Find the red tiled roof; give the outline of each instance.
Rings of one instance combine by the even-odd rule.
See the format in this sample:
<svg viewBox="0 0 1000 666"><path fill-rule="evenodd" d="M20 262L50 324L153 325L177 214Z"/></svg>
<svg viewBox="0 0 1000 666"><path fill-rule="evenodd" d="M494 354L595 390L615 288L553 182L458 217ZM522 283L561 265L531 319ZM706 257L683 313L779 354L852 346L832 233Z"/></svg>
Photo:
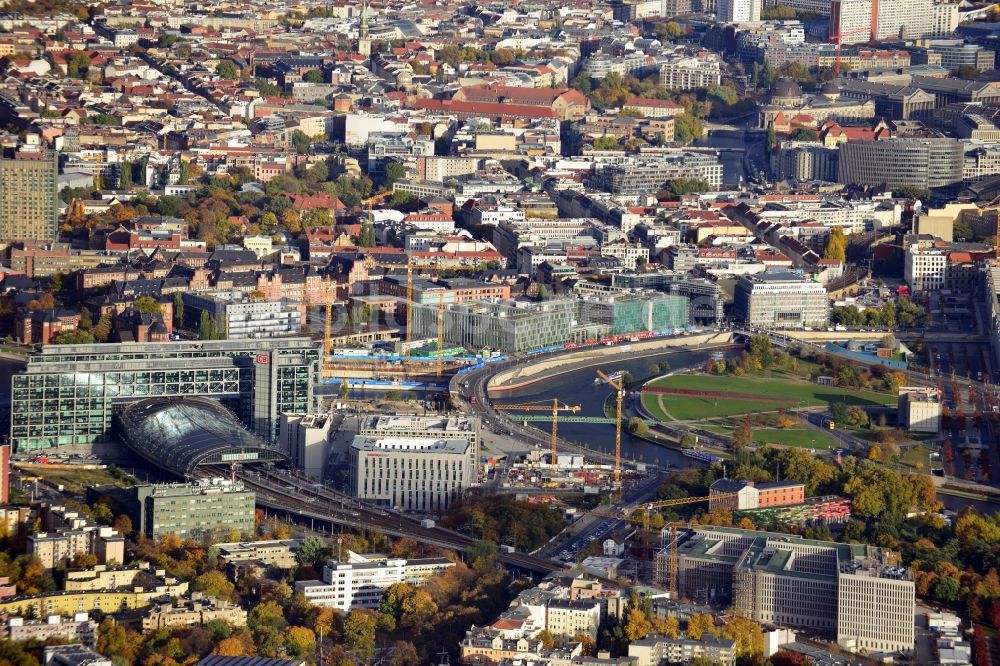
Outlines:
<svg viewBox="0 0 1000 666"><path fill-rule="evenodd" d="M530 118L557 118L558 114L548 107L518 104L491 103L474 101L452 100L418 99L413 104L414 109L466 115L496 116Z"/></svg>
<svg viewBox="0 0 1000 666"><path fill-rule="evenodd" d="M467 101L476 101L490 103L500 103L502 99L509 104L519 104L533 106L548 106L561 97L569 97L573 102L586 103L586 99L580 92L573 89L535 88L516 87L501 85L475 85L461 88L456 95Z"/></svg>
<svg viewBox="0 0 1000 666"><path fill-rule="evenodd" d="M633 106L637 107L642 106L665 109L683 109L683 106L670 100L666 100L646 98L635 96L631 96L626 101L624 106Z"/></svg>
<svg viewBox="0 0 1000 666"><path fill-rule="evenodd" d="M305 211L320 208L326 208L332 210L336 210L345 209L346 207L338 197L324 194L308 195L290 194L293 203L293 207L301 211Z"/></svg>

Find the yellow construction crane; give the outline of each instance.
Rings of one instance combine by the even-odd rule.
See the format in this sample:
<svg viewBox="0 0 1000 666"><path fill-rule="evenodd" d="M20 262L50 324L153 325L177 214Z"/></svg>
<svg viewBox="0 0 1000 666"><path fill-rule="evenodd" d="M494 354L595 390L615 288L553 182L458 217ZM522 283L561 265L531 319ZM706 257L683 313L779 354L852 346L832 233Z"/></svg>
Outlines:
<svg viewBox="0 0 1000 666"><path fill-rule="evenodd" d="M707 496L657 501L643 505L643 518L644 538L648 537L650 518L652 512L660 509L704 502L734 499L738 497L738 493L717 493ZM677 528L688 523L683 522L670 522L668 526L670 531L669 540L669 591L676 596L678 592L678 577L679 565Z"/></svg>
<svg viewBox="0 0 1000 666"><path fill-rule="evenodd" d="M391 192L387 191L367 198L358 203L363 207L367 205L368 211L368 219L369 223L374 223L373 214L373 203L381 201L392 194Z"/></svg>
<svg viewBox="0 0 1000 666"><path fill-rule="evenodd" d="M412 258L408 258L407 265L406 310L406 341L404 353L406 364L411 361L412 322L413 284L413 272L415 268L424 271L442 271L448 268L436 264L426 265L413 263ZM443 321L444 307L443 294L438 294L438 363L439 369L443 364L443 359L441 351L443 347ZM442 371L438 369L439 377Z"/></svg>
<svg viewBox="0 0 1000 666"><path fill-rule="evenodd" d="M557 465L557 440L558 412L563 411L572 413L576 413L581 409L581 405L572 405L560 404L558 399L553 399L551 405L545 404L516 404L494 405L494 408L499 410L524 411L546 411L551 410L552 414L551 445L551 465L554 470Z"/></svg>
<svg viewBox="0 0 1000 666"><path fill-rule="evenodd" d="M614 480L614 485L617 489L621 484L621 442L622 420L622 405L625 392L623 379L614 380L598 369L597 372L598 376L611 386L616 389L616 422L615 445Z"/></svg>
<svg viewBox="0 0 1000 666"><path fill-rule="evenodd" d="M648 545L650 526L650 518L654 511L661 509L704 502L736 499L739 493L716 493L709 496L690 497L658 501L638 504L627 507L617 512L610 511L606 508L599 507L589 512L589 514L627 520L631 518L636 511L642 511L643 537L643 542ZM669 590L676 594L678 587L677 573L678 569L677 528L688 525L688 521L674 521L665 526L670 529L669 545L670 551L668 576L670 585Z"/></svg>
<svg viewBox="0 0 1000 666"><path fill-rule="evenodd" d="M439 380L443 373L443 348L444 326L444 297L443 292L438 292L438 299L437 326L437 348L436 375Z"/></svg>

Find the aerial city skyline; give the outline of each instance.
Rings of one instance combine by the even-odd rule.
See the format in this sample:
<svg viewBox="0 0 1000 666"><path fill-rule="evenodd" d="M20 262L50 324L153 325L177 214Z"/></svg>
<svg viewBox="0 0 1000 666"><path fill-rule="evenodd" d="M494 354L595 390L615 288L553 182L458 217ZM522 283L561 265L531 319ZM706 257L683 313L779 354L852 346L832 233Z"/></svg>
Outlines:
<svg viewBox="0 0 1000 666"><path fill-rule="evenodd" d="M970 0L687 0L248 2L8 0L0 12L0 661L23 666L557 666L993 664L1000 651L999 387L1000 357L1000 4Z"/></svg>

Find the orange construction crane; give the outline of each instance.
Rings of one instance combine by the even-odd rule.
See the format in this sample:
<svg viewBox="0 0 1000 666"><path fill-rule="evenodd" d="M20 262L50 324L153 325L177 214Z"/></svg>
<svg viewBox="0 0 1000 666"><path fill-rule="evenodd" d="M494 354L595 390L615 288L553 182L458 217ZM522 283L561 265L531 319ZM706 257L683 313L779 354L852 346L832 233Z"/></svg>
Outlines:
<svg viewBox="0 0 1000 666"><path fill-rule="evenodd" d="M552 414L551 445L551 458L550 462L553 469L557 468L557 440L558 412L563 411L572 413L576 413L581 409L580 405L569 406L565 404L561 405L558 399L553 399L552 404L516 404L494 405L494 408L499 410L536 411L546 411L551 410Z"/></svg>
<svg viewBox="0 0 1000 666"><path fill-rule="evenodd" d="M598 376L611 386L616 389L616 424L615 447L614 480L614 485L617 489L621 484L621 442L622 420L622 405L625 392L624 389L624 383L622 379L614 380L599 370L597 372Z"/></svg>

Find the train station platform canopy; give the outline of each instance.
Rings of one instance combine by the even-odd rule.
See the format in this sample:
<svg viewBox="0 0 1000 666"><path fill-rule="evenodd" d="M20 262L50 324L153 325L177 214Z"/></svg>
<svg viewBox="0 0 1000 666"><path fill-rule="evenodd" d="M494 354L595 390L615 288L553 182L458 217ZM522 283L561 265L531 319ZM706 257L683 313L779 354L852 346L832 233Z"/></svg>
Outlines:
<svg viewBox="0 0 1000 666"><path fill-rule="evenodd" d="M275 462L287 462L287 457L247 430L234 414L217 401L205 397L189 396L185 397L152 397L128 404L116 416L114 422L115 430L126 446L151 464L182 477L190 477L198 466Z"/></svg>

